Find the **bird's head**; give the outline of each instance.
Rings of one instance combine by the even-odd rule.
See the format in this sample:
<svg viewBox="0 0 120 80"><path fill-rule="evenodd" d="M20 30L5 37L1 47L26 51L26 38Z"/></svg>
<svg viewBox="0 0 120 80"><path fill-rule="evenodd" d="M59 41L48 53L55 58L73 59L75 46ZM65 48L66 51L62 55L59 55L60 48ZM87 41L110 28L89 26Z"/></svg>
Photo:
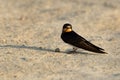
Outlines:
<svg viewBox="0 0 120 80"><path fill-rule="evenodd" d="M68 23L67 23L63 25L62 33L63 31L63 33L67 32L71 32L72 30L72 25Z"/></svg>

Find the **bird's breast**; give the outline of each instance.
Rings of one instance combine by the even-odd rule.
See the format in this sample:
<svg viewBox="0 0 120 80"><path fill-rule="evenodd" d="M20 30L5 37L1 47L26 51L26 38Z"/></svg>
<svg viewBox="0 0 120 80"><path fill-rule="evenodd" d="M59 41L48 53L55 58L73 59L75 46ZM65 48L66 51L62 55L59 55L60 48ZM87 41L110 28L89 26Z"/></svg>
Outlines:
<svg viewBox="0 0 120 80"><path fill-rule="evenodd" d="M62 33L61 36L62 40L67 43L73 43L75 39L76 39L74 35L71 35L71 33Z"/></svg>

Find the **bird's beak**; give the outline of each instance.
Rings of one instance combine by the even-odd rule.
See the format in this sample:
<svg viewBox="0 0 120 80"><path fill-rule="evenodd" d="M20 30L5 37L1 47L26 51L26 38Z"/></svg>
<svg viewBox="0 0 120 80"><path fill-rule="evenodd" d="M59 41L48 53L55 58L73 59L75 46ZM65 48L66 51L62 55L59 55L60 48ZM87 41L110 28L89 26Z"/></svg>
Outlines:
<svg viewBox="0 0 120 80"><path fill-rule="evenodd" d="M71 32L73 30L70 28L66 28L62 30L65 32Z"/></svg>

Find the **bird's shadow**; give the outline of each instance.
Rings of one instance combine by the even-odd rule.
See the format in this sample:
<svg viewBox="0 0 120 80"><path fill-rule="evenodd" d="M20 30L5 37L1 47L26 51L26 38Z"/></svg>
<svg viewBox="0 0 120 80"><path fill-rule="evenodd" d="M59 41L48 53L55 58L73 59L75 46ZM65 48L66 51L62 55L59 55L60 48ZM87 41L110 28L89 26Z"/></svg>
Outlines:
<svg viewBox="0 0 120 80"><path fill-rule="evenodd" d="M20 48L33 50L45 51L52 52L56 53L56 51L52 49L48 48L45 48L33 46L19 45L0 45L1 48L11 48L22 49ZM74 52L72 51L68 49L69 50L63 51L58 51L58 53L62 53L71 54L83 54L94 55L96 54L92 54L85 52L78 52L80 51Z"/></svg>

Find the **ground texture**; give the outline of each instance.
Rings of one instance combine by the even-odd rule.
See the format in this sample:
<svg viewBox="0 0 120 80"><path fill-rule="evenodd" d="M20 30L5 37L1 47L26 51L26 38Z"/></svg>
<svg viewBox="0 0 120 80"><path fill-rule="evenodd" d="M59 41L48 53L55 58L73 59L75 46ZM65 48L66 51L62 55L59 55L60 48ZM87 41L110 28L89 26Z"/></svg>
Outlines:
<svg viewBox="0 0 120 80"><path fill-rule="evenodd" d="M0 80L120 80L120 5L120 1L118 0L62 0L0 0ZM67 22L72 23L74 31L75 31L88 40L96 45L106 49L104 50L110 54L100 54L88 52L83 50L79 49L77 53L73 54L67 54L68 51L72 49L72 47L66 44L62 41L60 37L62 29L63 24ZM56 47L62 51L58 52L55 52Z"/></svg>

